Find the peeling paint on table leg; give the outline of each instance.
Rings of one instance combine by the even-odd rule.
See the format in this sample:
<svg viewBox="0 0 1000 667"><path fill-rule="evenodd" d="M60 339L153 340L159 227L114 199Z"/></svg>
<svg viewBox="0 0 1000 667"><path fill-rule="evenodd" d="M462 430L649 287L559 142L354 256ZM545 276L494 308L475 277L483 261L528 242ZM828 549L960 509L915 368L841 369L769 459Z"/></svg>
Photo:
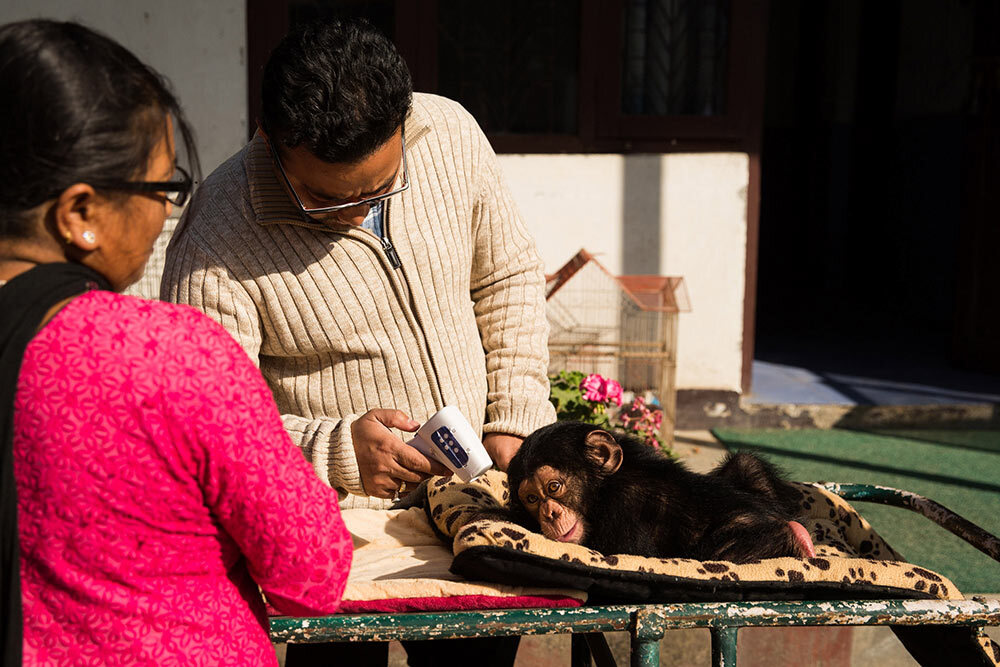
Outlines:
<svg viewBox="0 0 1000 667"><path fill-rule="evenodd" d="M659 663L659 639L644 639L637 637L634 632L631 637L630 658L630 663L631 667L658 667Z"/></svg>
<svg viewBox="0 0 1000 667"><path fill-rule="evenodd" d="M713 667L735 667L737 663L737 643L738 627L714 627L710 629L712 645L712 659Z"/></svg>

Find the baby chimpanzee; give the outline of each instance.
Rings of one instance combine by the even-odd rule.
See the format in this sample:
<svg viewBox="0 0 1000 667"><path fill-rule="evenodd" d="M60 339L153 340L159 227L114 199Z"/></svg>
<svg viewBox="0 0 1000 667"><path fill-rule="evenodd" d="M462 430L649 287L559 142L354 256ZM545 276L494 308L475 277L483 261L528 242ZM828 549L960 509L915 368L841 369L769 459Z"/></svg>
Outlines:
<svg viewBox="0 0 1000 667"><path fill-rule="evenodd" d="M580 544L606 554L621 553L657 557L674 557L741 562L770 557L815 555L807 531L794 520L799 506L799 494L784 482L774 467L750 453L732 454L709 474L697 474L650 447L628 438L618 438L588 423L560 422L539 429L526 438L509 466L508 475L512 496L511 509L517 522L530 527L538 526L549 539Z"/></svg>

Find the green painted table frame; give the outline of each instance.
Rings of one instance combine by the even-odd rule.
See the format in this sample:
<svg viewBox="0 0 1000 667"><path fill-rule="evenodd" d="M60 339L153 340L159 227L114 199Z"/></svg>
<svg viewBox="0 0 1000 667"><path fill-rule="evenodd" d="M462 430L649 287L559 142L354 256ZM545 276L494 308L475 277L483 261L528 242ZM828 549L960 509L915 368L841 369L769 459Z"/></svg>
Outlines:
<svg viewBox="0 0 1000 667"><path fill-rule="evenodd" d="M687 628L708 628L711 634L713 666L736 665L738 628L746 627L831 626L885 625L890 626L935 625L981 627L1000 625L1000 600L975 599L958 601L926 600L783 601L586 606L574 608L517 609L391 614L350 614L311 618L272 617L270 634L274 642L307 643L412 640L572 633L584 638L598 666L615 664L601 632L630 632L632 667L654 667L659 664L659 643L667 630ZM826 484L827 489L847 499L894 505L920 512L1000 562L1000 540L937 503L911 493L885 487L862 485Z"/></svg>

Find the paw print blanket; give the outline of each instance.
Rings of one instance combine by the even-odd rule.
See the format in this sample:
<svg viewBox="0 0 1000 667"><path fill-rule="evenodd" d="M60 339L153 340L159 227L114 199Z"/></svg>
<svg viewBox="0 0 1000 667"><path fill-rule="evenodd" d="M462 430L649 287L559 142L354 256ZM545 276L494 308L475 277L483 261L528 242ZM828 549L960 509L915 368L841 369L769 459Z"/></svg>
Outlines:
<svg viewBox="0 0 1000 667"><path fill-rule="evenodd" d="M586 590L591 603L765 600L873 599L895 598L961 600L963 596L946 577L903 560L846 501L820 487L797 483L805 518L801 520L815 542L816 558L776 558L741 564L673 558L652 558L618 554L602 554L579 545L560 543L512 523L474 518L478 511L508 504L510 496L505 474L492 470L471 483L439 478L427 486L426 510L435 530L453 545L452 571L469 579L519 585L546 585ZM921 664L977 664L1000 665L1000 648L979 632L963 628L893 628L897 635Z"/></svg>

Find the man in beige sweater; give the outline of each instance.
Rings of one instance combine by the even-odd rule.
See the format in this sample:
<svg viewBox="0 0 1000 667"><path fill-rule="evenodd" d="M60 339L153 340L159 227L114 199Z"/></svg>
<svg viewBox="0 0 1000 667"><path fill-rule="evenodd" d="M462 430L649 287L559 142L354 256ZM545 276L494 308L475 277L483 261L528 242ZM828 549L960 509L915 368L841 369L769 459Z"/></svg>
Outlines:
<svg viewBox="0 0 1000 667"><path fill-rule="evenodd" d="M405 444L403 436L446 404L456 405L478 431L494 461L504 469L525 435L555 419L548 397L544 276L538 254L503 180L494 152L473 118L459 104L437 96L411 93L410 75L390 42L363 23L310 25L285 38L275 50L264 72L262 128L247 146L211 174L197 192L168 247L161 298L197 307L221 323L246 348L271 386L288 430L322 479L342 493L343 507L386 507L396 494L445 469Z"/></svg>

